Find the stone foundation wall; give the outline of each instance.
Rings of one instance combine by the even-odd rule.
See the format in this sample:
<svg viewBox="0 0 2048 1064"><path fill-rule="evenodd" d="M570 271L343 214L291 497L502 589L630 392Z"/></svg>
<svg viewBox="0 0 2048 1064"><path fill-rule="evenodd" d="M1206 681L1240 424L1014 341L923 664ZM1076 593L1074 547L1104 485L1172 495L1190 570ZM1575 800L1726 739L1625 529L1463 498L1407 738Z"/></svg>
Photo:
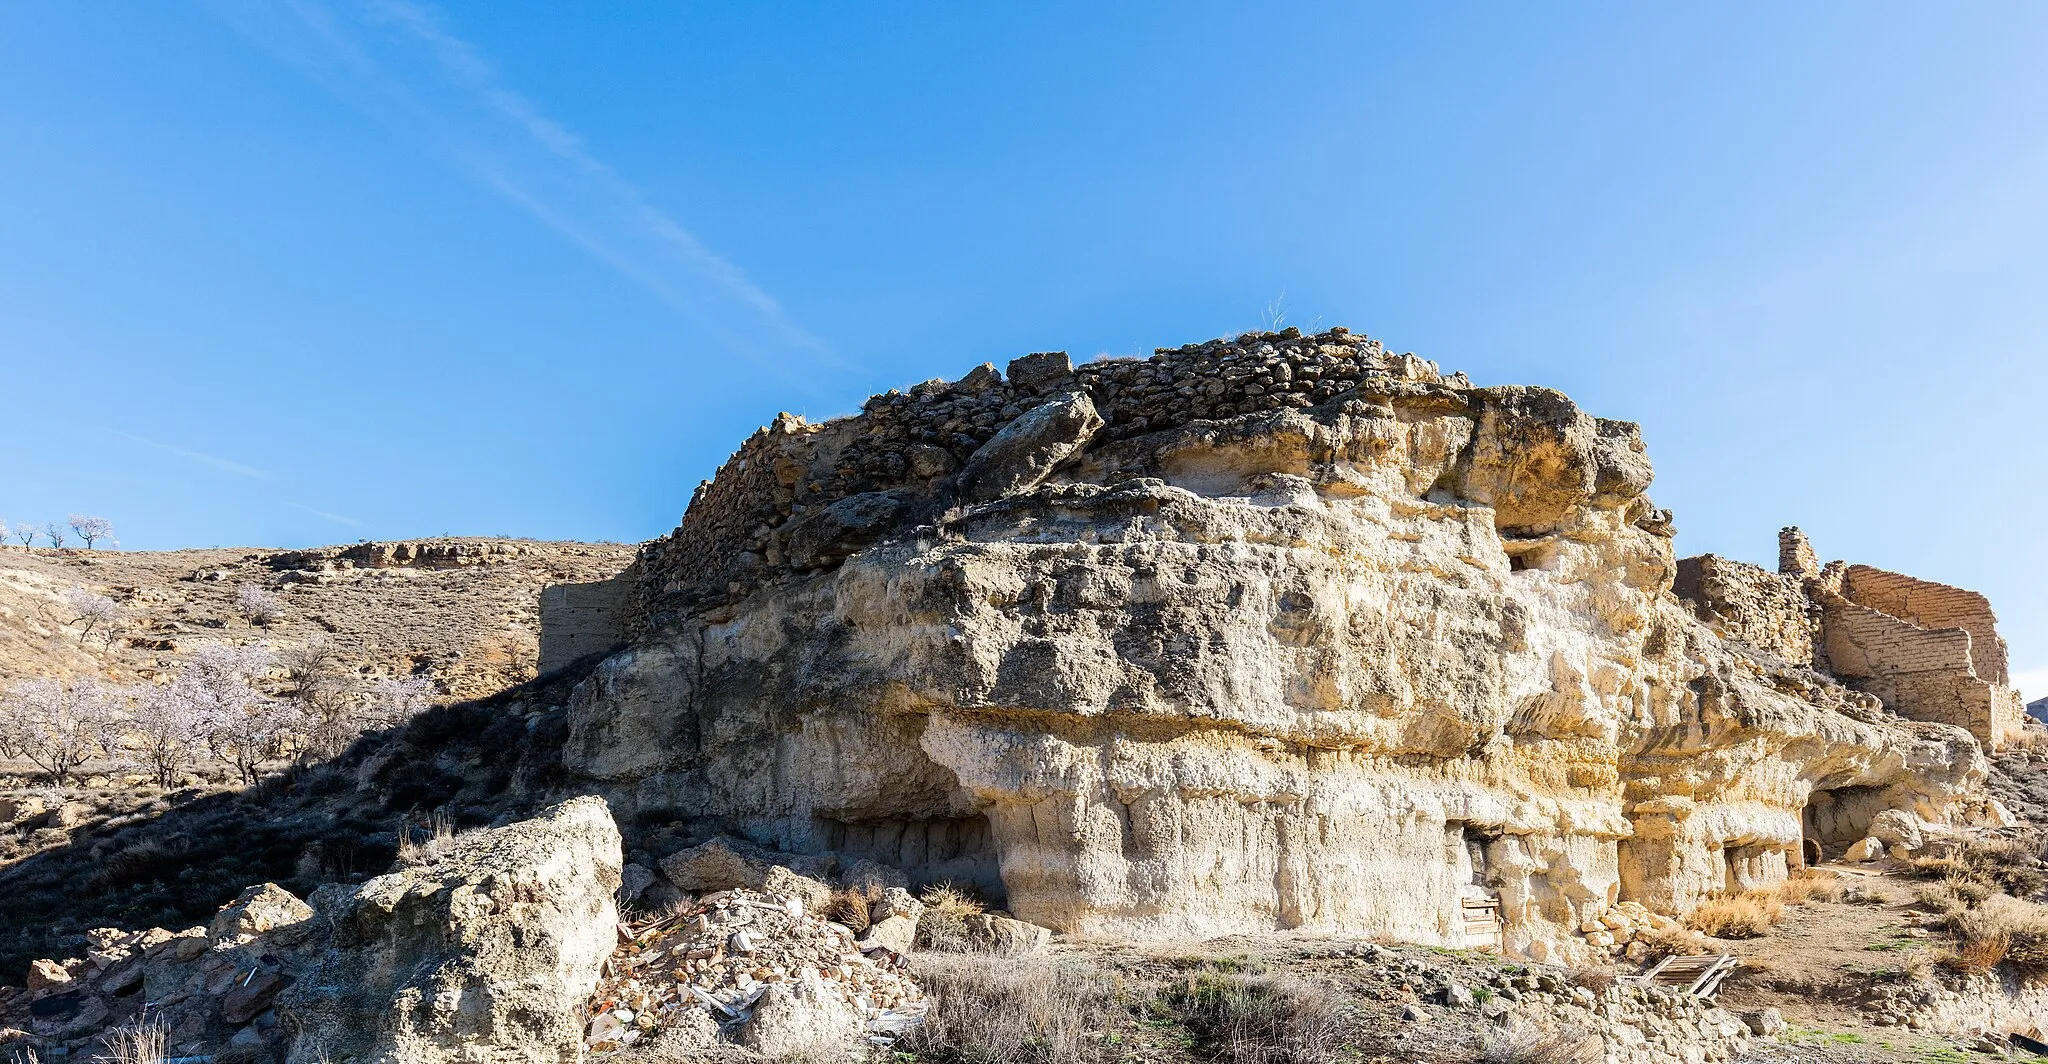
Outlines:
<svg viewBox="0 0 2048 1064"><path fill-rule="evenodd" d="M610 652L625 644L627 616L633 585L632 570L603 581L549 585L540 592L539 673L544 675L590 655Z"/></svg>

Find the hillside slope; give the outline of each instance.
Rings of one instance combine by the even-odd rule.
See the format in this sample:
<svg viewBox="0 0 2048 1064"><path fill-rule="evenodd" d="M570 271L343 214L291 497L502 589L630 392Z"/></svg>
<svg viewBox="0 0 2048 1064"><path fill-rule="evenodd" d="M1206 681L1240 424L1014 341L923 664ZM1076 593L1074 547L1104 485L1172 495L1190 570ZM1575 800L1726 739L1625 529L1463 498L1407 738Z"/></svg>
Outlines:
<svg viewBox="0 0 2048 1064"><path fill-rule="evenodd" d="M537 658L540 590L549 583L603 579L629 565L636 548L630 545L464 538L362 544L291 551L233 548L144 553L0 547L0 679L89 676L120 682L155 678L206 643L262 643L280 649L325 639L349 666L366 675L427 675L447 697L480 697L533 677ZM78 589L114 600L118 613L114 623L87 631L69 597ZM248 586L277 602L276 615L256 624L239 601Z"/></svg>

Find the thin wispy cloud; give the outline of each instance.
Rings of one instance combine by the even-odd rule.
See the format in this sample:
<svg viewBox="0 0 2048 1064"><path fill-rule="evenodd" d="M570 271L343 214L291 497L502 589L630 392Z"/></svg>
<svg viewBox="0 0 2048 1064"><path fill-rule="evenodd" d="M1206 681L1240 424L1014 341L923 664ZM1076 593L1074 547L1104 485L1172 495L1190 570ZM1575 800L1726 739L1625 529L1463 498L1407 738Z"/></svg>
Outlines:
<svg viewBox="0 0 2048 1064"><path fill-rule="evenodd" d="M289 500L282 500L283 505L332 522L352 527L364 527L366 522L352 517L322 510Z"/></svg>
<svg viewBox="0 0 2048 1064"><path fill-rule="evenodd" d="M324 88L423 143L543 225L650 294L738 353L763 356L764 367L808 388L816 370L849 368L741 269L701 242L689 229L590 151L580 137L505 83L495 64L433 8L407 0L289 0L282 4L244 0L215 0L214 8L247 37L317 80Z"/></svg>
<svg viewBox="0 0 2048 1064"><path fill-rule="evenodd" d="M263 480L271 479L271 475L264 471L230 459L150 439L116 429L103 429L108 435L152 448L178 457L188 461L247 478Z"/></svg>

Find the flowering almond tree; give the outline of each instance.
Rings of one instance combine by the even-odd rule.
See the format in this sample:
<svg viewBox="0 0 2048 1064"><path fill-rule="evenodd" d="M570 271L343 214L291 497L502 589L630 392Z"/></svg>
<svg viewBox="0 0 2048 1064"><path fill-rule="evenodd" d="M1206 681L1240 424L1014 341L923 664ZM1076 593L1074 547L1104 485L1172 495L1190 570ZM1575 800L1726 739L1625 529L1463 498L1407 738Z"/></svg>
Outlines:
<svg viewBox="0 0 2048 1064"><path fill-rule="evenodd" d="M53 679L17 680L0 699L0 752L27 760L52 777L58 785L66 785L82 764L94 757L107 755L114 747L119 717L114 698L96 681L80 680L68 685Z"/></svg>

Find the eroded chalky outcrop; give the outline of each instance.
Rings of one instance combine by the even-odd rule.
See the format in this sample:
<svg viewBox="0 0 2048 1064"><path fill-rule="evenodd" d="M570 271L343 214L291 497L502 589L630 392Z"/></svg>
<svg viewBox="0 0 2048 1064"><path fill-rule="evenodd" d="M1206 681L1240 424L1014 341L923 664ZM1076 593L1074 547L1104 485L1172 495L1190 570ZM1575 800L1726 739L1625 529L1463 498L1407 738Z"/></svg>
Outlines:
<svg viewBox="0 0 2048 1064"><path fill-rule="evenodd" d="M1646 495L1652 472L1636 425L1593 417L1548 388L1482 387L1342 330L1306 337L1288 330L1076 367L1046 355L871 399L858 416L815 425L786 416L751 439L697 494L677 533L642 550L623 624L631 645L599 666L573 697L566 766L631 815L902 868L918 881L980 882L1020 918L1074 934L1174 935L1311 927L1453 946L1487 941L1536 960L1593 956L1586 929L1623 901L1675 915L1715 892L1780 879L1818 844L1847 846L1887 809L1930 825L1958 825L1979 809L1984 754L1964 727L1906 719L1820 670L1721 633L1675 596L1670 517Z"/></svg>

